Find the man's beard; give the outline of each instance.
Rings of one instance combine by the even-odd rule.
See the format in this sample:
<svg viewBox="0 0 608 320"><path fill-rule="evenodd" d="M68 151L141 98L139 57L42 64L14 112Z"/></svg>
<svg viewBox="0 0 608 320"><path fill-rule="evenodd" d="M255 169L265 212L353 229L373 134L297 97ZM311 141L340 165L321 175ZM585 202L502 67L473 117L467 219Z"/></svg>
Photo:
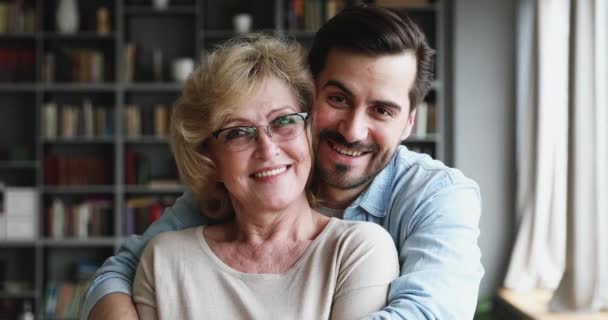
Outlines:
<svg viewBox="0 0 608 320"><path fill-rule="evenodd" d="M328 140L332 144L338 145L348 149L367 153L371 153L371 157L363 174L356 177L349 177L348 174L353 169L350 165L336 164L331 168L323 168L319 157L322 155L316 154L316 174L320 181L329 186L337 189L346 190L354 189L364 185L371 181L387 164L394 152L388 152L383 154L379 154L379 145L375 143L366 145L360 141L356 141L351 143L347 142L343 136L337 132L328 130L324 130L319 133L319 139L318 143L327 143Z"/></svg>

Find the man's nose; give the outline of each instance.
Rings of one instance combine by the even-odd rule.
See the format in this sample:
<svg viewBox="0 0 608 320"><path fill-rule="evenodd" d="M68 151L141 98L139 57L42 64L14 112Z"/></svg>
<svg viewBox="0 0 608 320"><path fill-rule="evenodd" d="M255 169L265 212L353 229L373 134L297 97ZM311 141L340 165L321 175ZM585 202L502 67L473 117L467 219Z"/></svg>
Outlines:
<svg viewBox="0 0 608 320"><path fill-rule="evenodd" d="M364 112L356 110L354 110L343 117L340 121L338 129L339 133L349 142L363 141L367 139L368 131L368 120Z"/></svg>

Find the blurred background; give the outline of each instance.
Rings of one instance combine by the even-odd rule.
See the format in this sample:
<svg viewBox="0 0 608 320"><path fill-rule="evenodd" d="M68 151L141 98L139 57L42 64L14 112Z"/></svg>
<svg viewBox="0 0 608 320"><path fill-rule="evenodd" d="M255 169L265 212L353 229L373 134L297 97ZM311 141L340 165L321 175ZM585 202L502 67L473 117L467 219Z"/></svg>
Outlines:
<svg viewBox="0 0 608 320"><path fill-rule="evenodd" d="M104 260L115 252L128 235L140 233L183 193L166 138L171 107L186 76L214 45L239 33L256 31L285 33L309 47L318 27L351 1L331 0L0 0L0 255L0 319L15 319L27 314L46 319L75 319L88 279ZM561 152L574 163L567 150L539 148L543 146L567 145L570 136L551 133L568 131L567 126L550 129L545 135L563 139L547 142L532 134L532 120L542 119L568 124L569 97L581 95L567 78L564 86L542 83L543 79L557 79L555 74L545 74L552 64L568 70L569 57L581 57L567 40L571 30L585 40L584 28L568 28L570 22L593 20L602 29L597 12L607 9L601 1L405 0L376 0L376 4L410 15L422 28L436 52L434 86L419 110L412 136L403 143L411 149L428 154L461 170L480 184L483 200L479 242L485 273L480 289L477 319L557 319L548 304L573 254L566 254L566 221L569 214L565 204L549 205L544 216L532 211L549 198L576 199L556 191L556 172L567 172L566 164L533 156ZM589 298L585 316L608 318L605 314L592 313L608 306L605 274L601 273L595 289L605 300ZM551 32L563 35L567 44L540 50L543 39L552 39ZM601 55L594 54L592 69L608 71ZM593 265L608 270L605 253ZM525 189L523 182L533 186L546 182L546 189ZM606 91L596 73L596 92ZM561 163L540 175L543 165ZM554 278L543 281L545 267ZM549 27L553 24L565 26L564 32ZM512 253L517 239L523 249ZM539 200L536 196L548 189L548 195ZM549 230L537 227L544 224L558 228ZM596 99L591 103L601 105L606 100ZM539 179L522 179L522 173ZM511 281L504 282L509 268Z"/></svg>

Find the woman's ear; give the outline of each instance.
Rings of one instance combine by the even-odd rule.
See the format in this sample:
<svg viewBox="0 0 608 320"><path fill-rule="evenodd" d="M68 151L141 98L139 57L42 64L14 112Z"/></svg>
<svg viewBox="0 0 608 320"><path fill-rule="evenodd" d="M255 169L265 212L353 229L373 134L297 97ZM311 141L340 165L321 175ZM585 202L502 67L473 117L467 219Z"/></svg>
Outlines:
<svg viewBox="0 0 608 320"><path fill-rule="evenodd" d="M198 147L197 150L198 153L206 157L209 157L209 150L208 141L206 140L202 142L201 142Z"/></svg>
<svg viewBox="0 0 608 320"><path fill-rule="evenodd" d="M219 183L223 183L222 179L218 176L219 168L218 163L221 163L214 156L213 148L210 144L208 140L206 140L200 144L198 150L199 154L208 159L209 163L207 164L209 164L214 175L213 179L217 182Z"/></svg>

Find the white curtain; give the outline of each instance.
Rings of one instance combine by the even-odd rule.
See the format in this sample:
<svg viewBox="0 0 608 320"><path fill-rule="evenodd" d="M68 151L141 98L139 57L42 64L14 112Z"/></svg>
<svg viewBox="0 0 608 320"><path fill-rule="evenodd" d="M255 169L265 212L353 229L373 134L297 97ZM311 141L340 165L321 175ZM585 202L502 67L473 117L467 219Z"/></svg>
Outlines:
<svg viewBox="0 0 608 320"><path fill-rule="evenodd" d="M570 93L568 166L567 249L565 272L551 302L552 310L568 310L593 311L608 308L608 140L608 70L606 61L608 57L608 7L605 0L577 0L572 3L571 23L570 78L569 95Z"/></svg>
<svg viewBox="0 0 608 320"><path fill-rule="evenodd" d="M598 310L608 307L608 225L608 122L607 47L608 33L606 0L521 0L519 8L517 91L518 128L517 137L518 164L517 209L519 228L505 283L508 288L524 290L534 288L557 289L551 303L553 310Z"/></svg>
<svg viewBox="0 0 608 320"><path fill-rule="evenodd" d="M519 228L505 283L507 287L517 289L529 289L538 287L552 289L556 287L563 272L565 255L566 210L567 130L568 94L568 0L546 1L524 1L520 3L520 20L518 34L517 107L518 117L517 162L518 166L517 181L517 208Z"/></svg>

